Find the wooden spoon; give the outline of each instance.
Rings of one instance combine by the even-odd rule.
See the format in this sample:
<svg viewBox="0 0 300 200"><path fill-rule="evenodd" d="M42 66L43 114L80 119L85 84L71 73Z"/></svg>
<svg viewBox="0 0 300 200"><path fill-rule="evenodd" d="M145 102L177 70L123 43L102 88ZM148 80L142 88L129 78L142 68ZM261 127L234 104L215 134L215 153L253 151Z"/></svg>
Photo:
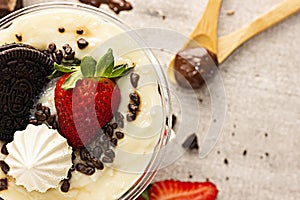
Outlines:
<svg viewBox="0 0 300 200"><path fill-rule="evenodd" d="M218 47L217 58L219 65L234 51L241 45L248 40L263 31L292 15L300 11L300 0L285 0L274 8L268 12L242 28L231 33L225 36L219 38L218 43Z"/></svg>
<svg viewBox="0 0 300 200"><path fill-rule="evenodd" d="M208 2L204 12L201 18L193 32L190 35L189 39L183 46L181 50L182 51L186 49L189 49L201 46L201 47L210 52L213 56L217 54L218 45L217 44L217 32L218 18L222 0L208 0ZM170 62L168 69L168 74L171 81L175 82L174 71L173 71L175 56Z"/></svg>

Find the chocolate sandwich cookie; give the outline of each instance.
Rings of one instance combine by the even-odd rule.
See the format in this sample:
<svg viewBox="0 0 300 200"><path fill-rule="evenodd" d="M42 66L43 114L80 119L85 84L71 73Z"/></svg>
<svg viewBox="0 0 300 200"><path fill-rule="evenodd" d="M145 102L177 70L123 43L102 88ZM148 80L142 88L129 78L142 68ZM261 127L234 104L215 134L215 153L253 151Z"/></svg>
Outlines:
<svg viewBox="0 0 300 200"><path fill-rule="evenodd" d="M38 95L42 92L43 88L49 81L47 77L54 71L54 63L47 55L36 49L30 46L22 44L13 44L7 44L0 47L0 140L8 141L12 141L15 131L25 129L29 120L30 110L33 106L34 102Z"/></svg>

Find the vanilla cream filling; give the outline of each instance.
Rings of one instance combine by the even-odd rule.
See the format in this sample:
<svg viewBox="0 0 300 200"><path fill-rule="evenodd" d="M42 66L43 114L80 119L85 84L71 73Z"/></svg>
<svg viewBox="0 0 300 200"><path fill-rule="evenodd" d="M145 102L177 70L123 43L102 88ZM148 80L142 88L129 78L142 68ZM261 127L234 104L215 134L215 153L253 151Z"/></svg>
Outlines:
<svg viewBox="0 0 300 200"><path fill-rule="evenodd" d="M131 188L133 184L137 181L145 169L151 158L154 149L158 141L164 125L161 97L158 92L157 85L157 78L156 73L151 62L144 52L139 47L122 29L98 16L81 11L59 9L53 10L39 12L20 17L13 22L7 29L0 30L0 44L18 42L15 34L21 34L23 43L29 44L39 49L46 49L49 43L54 42L60 50L64 44L68 43L75 51L75 56L81 58L86 55L92 55L97 59L105 53L108 47L112 48L117 62L131 61L136 64L135 70L140 76L139 84L137 90L141 96L142 102L141 110L135 122L127 122L125 118L125 126L122 131L126 134L124 139L120 140L115 151L116 155L114 163L109 166L105 166L104 170L99 170L91 176L84 175L77 171L73 172L70 182L71 186L69 192L65 193L61 192L59 187L51 189L44 193L34 191L29 193L26 189L21 186L17 186L14 179L8 175L9 182L7 190L0 191L0 196L6 200L14 200L18 199L27 200L47 200L51 199L60 200L72 199L73 200L81 200L85 199L94 200L109 200L118 198ZM134 90L131 85L129 75L127 75L118 80L118 84L121 90L121 103L118 110L126 116L129 101L128 94ZM52 107L53 112L55 110L53 100L53 86L49 86L41 100L47 106ZM82 50L77 47L77 40L82 37L89 42L89 46ZM79 28L84 29L84 35L78 35L75 31ZM57 32L59 27L65 27L65 33ZM0 169L0 178L7 177ZM1 155L1 159L5 159L5 155Z"/></svg>

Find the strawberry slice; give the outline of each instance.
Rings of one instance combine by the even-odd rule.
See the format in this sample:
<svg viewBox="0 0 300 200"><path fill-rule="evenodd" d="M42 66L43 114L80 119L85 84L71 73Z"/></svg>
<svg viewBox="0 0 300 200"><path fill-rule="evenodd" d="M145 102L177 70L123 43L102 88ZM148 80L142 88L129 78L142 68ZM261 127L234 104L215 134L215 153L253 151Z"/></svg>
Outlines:
<svg viewBox="0 0 300 200"><path fill-rule="evenodd" d="M209 182L184 182L172 180L164 180L166 181L162 181L154 183L150 189L149 194L149 199L152 200L215 200L217 196L218 192L217 188L216 187L213 183Z"/></svg>

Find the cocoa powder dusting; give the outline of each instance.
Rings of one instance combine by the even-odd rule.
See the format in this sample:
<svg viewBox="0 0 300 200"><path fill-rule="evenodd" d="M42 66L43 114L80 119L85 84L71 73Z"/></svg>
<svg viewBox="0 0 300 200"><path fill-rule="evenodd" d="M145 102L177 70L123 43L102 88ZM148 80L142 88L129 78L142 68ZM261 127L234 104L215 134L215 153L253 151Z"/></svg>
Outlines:
<svg viewBox="0 0 300 200"><path fill-rule="evenodd" d="M131 3L130 3L125 0L79 0L80 2L91 5L96 7L100 7L102 3L103 4L107 4L111 10L112 10L117 14L118 14L122 11L127 11L132 10L133 7L132 7Z"/></svg>

